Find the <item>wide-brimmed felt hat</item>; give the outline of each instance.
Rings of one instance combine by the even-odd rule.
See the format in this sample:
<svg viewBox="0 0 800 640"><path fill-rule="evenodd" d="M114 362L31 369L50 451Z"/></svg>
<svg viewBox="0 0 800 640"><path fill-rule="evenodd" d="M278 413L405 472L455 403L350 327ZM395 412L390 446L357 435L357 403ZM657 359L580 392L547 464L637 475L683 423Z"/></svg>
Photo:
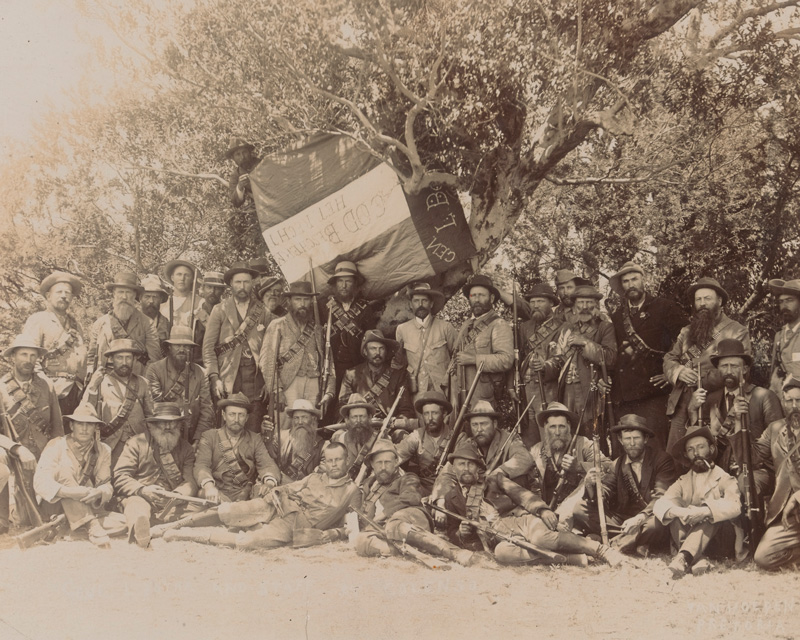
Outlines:
<svg viewBox="0 0 800 640"><path fill-rule="evenodd" d="M70 285L74 296L80 296L82 289L82 283L78 277L62 271L55 271L47 276L41 281L39 291L44 297L55 284L62 283L66 283Z"/></svg>
<svg viewBox="0 0 800 640"><path fill-rule="evenodd" d="M249 260L247 265L259 273L259 275L264 275L268 273L270 268L268 259L265 256Z"/></svg>
<svg viewBox="0 0 800 640"><path fill-rule="evenodd" d="M590 298L600 301L603 297L602 293L597 288L592 285L586 284L578 285L572 295L572 299L585 298Z"/></svg>
<svg viewBox="0 0 800 640"><path fill-rule="evenodd" d="M422 282L416 282L408 286L407 296L410 301L415 295L421 295L429 297L431 300L431 313L436 314L445 306L445 295L441 292L431 288L430 284Z"/></svg>
<svg viewBox="0 0 800 640"><path fill-rule="evenodd" d="M275 276L270 276L265 279L259 283L257 291L257 295L259 299L263 297L267 290L272 288L277 285L282 285L282 278Z"/></svg>
<svg viewBox="0 0 800 640"><path fill-rule="evenodd" d="M544 283L535 284L524 296L526 300L530 300L534 298L543 298L550 299L554 304L558 304L560 300L557 294L551 287Z"/></svg>
<svg viewBox="0 0 800 640"><path fill-rule="evenodd" d="M674 443L670 451L673 458L686 460L685 446L688 441L695 437L704 437L710 445L715 445L715 437L707 426L692 425L687 427L685 435Z"/></svg>
<svg viewBox="0 0 800 640"><path fill-rule="evenodd" d="M367 464L371 466L371 458L379 453L390 452L399 458L397 450L395 446L389 438L380 438L375 443L373 447L363 460L368 463Z"/></svg>
<svg viewBox="0 0 800 640"><path fill-rule="evenodd" d="M652 437L656 435L653 429L647 425L647 421L644 417L634 414L626 414L620 418L618 423L610 428L610 432L619 432L627 430L638 430Z"/></svg>
<svg viewBox="0 0 800 640"><path fill-rule="evenodd" d="M475 417L488 417L498 419L503 415L500 412L496 411L490 402L485 400L480 400L473 404L468 413L467 412L464 416L465 421Z"/></svg>
<svg viewBox="0 0 800 640"><path fill-rule="evenodd" d="M794 296L800 299L800 279L787 280L777 279L772 279L767 283L772 294L776 296L779 296L783 294Z"/></svg>
<svg viewBox="0 0 800 640"><path fill-rule="evenodd" d="M800 389L800 379L793 376L790 373L785 379L782 384L781 391L784 392L790 389L795 388Z"/></svg>
<svg viewBox="0 0 800 640"><path fill-rule="evenodd" d="M24 334L19 334L13 339L11 345L4 350L2 354L4 358L9 358L16 349L23 348L33 349L38 351L40 357L47 353L48 350L37 344L33 338Z"/></svg>
<svg viewBox="0 0 800 640"><path fill-rule="evenodd" d="M216 406L221 409L230 406L240 407L246 409L248 412L252 410L252 404L244 393L238 392L227 397L219 401Z"/></svg>
<svg viewBox="0 0 800 640"><path fill-rule="evenodd" d="M152 422L179 421L184 419L184 416L181 411L181 407L178 403L172 402L156 402L154 405L154 411L153 415L146 418L146 422Z"/></svg>
<svg viewBox="0 0 800 640"><path fill-rule="evenodd" d="M751 365L753 360L751 355L747 354L741 341L729 338L720 341L717 347L717 352L711 355L710 359L714 367L717 367L720 359L728 357L739 357L743 359L747 365Z"/></svg>
<svg viewBox="0 0 800 640"><path fill-rule="evenodd" d="M499 300L500 298L499 290L494 286L492 280L488 276L481 274L476 274L470 281L462 287L462 294L469 300L471 288L479 286L486 288L495 297L495 301Z"/></svg>
<svg viewBox="0 0 800 640"><path fill-rule="evenodd" d="M287 416L291 417L295 411L303 411L314 415L320 420L322 416L322 412L315 408L313 404L308 400L303 398L299 398L294 401L291 407L286 409Z"/></svg>
<svg viewBox="0 0 800 640"><path fill-rule="evenodd" d="M198 346L193 340L193 334L190 327L182 325L174 325L171 329L169 337L165 342L169 344L179 345Z"/></svg>
<svg viewBox="0 0 800 640"><path fill-rule="evenodd" d="M544 428L546 421L550 416L559 415L566 416L572 429L576 428L578 423L578 415L570 410L566 405L558 402L550 402L545 410L539 412L536 416L537 423L540 427Z"/></svg>
<svg viewBox="0 0 800 640"><path fill-rule="evenodd" d="M226 284L230 286L233 276L240 273L246 273L250 275L254 278L258 276L258 272L252 268L244 261L240 261L233 264L225 273L223 279Z"/></svg>
<svg viewBox="0 0 800 640"><path fill-rule="evenodd" d="M614 274L609 279L609 285L612 290L621 296L624 294L621 284L622 277L627 274L635 272L644 275L644 271L642 267L632 261L628 261Z"/></svg>
<svg viewBox="0 0 800 640"><path fill-rule="evenodd" d="M202 284L206 286L213 286L225 288L226 284L224 280L224 275L222 272L214 271L207 271L203 277Z"/></svg>
<svg viewBox="0 0 800 640"><path fill-rule="evenodd" d="M448 461L452 462L454 459L458 458L475 461L480 467L485 468L485 463L475 443L471 440L467 439L463 439L459 444L457 444L453 452L448 455Z"/></svg>
<svg viewBox="0 0 800 640"><path fill-rule="evenodd" d="M579 277L573 271L566 269L560 269L556 271L555 278L555 282L556 286L561 285L573 280L575 280Z"/></svg>
<svg viewBox="0 0 800 640"><path fill-rule="evenodd" d="M63 416L65 418L77 422L106 424L103 420L99 418L96 407L89 402L81 402L76 408L72 414Z"/></svg>
<svg viewBox="0 0 800 640"><path fill-rule="evenodd" d="M340 415L343 419L346 419L351 409L362 408L366 409L370 418L376 413L376 407L369 403L367 403L363 396L357 393L352 393L348 399L348 403L340 407L339 411Z"/></svg>
<svg viewBox="0 0 800 640"><path fill-rule="evenodd" d="M124 287L129 288L135 291L137 299L142 294L143 290L138 277L134 272L125 270L124 271L120 271L115 274L113 282L106 283L105 288L110 291L117 287Z"/></svg>
<svg viewBox="0 0 800 640"><path fill-rule="evenodd" d="M442 407L448 414L452 412L452 405L441 391L430 390L420 394L414 402L414 407L417 413L421 414L424 406L430 404L436 404Z"/></svg>
<svg viewBox="0 0 800 640"><path fill-rule="evenodd" d="M288 290L284 292L283 296L287 298L296 297L312 297L320 295L313 291L311 282L307 281L298 281L290 284Z"/></svg>
<svg viewBox="0 0 800 640"><path fill-rule="evenodd" d="M725 304L729 297L727 292L722 287L716 279L708 277L700 278L688 288L687 295L693 303L695 293L697 290L705 288L711 289L717 292L722 298L722 303Z"/></svg>
<svg viewBox="0 0 800 640"><path fill-rule="evenodd" d="M169 297L169 293L163 286L161 279L156 274L147 274L141 281L141 286L143 290L143 293L159 293L163 304Z"/></svg>
<svg viewBox="0 0 800 640"><path fill-rule="evenodd" d="M381 331L376 329L366 331L362 340L361 349L362 356L364 354L366 347L369 342L378 342L384 344L391 355L399 346L399 342L385 337Z"/></svg>
<svg viewBox="0 0 800 640"><path fill-rule="evenodd" d="M198 267L192 263L182 259L176 259L167 263L164 267L163 272L167 280L170 281L175 269L180 266L188 268L192 273L192 279L194 277Z"/></svg>
<svg viewBox="0 0 800 640"><path fill-rule="evenodd" d="M227 159L231 159L235 151L242 148L247 148L251 150L255 149L254 145L248 142L244 139L239 137L231 137L228 148L223 156Z"/></svg>
<svg viewBox="0 0 800 640"><path fill-rule="evenodd" d="M364 276L359 272L355 263L348 261L342 261L335 265L334 273L327 281L329 285L333 286L337 278L345 276L350 276L355 278L357 283L362 284L365 280Z"/></svg>
<svg viewBox="0 0 800 640"><path fill-rule="evenodd" d="M128 338L112 340L109 344L107 350L103 353L104 357L109 357L116 353L125 352L129 352L135 355L144 353L144 351L138 346L136 342Z"/></svg>

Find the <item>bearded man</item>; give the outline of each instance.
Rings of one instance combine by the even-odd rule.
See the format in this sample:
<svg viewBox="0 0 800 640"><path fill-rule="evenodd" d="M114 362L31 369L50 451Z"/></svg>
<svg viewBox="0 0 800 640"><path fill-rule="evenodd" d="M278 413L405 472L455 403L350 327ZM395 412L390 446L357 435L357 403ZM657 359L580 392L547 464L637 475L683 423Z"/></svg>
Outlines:
<svg viewBox="0 0 800 640"><path fill-rule="evenodd" d="M670 391L670 384L663 372L663 357L673 344L681 329L687 322L687 315L674 301L654 296L645 289L643 268L634 262L627 262L609 280L610 287L622 298L622 302L611 316L618 348L618 356L613 374L612 398L618 406L618 415L633 414L644 418L649 428L655 433L656 441L662 448L666 447L669 428L669 422L666 416L667 399Z"/></svg>
<svg viewBox="0 0 800 640"><path fill-rule="evenodd" d="M133 341L137 354L133 367L133 374L142 375L148 362L153 362L161 358L161 347L156 333L149 318L136 308L135 303L144 292L135 273L126 271L116 273L114 281L106 284L106 289L112 293L112 310L98 319L91 327L88 355L88 372L92 373L104 367L103 354L107 352L112 341L125 339Z"/></svg>
<svg viewBox="0 0 800 640"><path fill-rule="evenodd" d="M160 513L154 519L153 508L163 510L167 505L169 499L157 494L159 490L166 490L193 497L197 490L193 474L195 456L192 447L181 436L181 422L183 418L176 403L157 403L152 416L147 419L147 431L131 438L127 441L114 469L114 488L121 501L130 536L142 549L150 546L151 534L150 527L153 520L163 521L176 518L180 514L181 506L176 510L170 510L169 514Z"/></svg>
<svg viewBox="0 0 800 640"><path fill-rule="evenodd" d="M406 465L415 471L420 480L420 490L426 497L432 490L438 464L450 439L452 427L448 419L452 411L452 406L441 391L428 391L420 394L414 404L420 426L403 439L397 446L397 452L400 465Z"/></svg>
<svg viewBox="0 0 800 640"><path fill-rule="evenodd" d="M718 350L719 341L726 339L740 340L745 354L751 354L751 343L748 329L725 314L723 308L728 299L728 294L715 279L703 277L688 288L688 297L694 302L694 312L690 324L682 329L670 351L664 356L663 373L673 387L667 402L667 415L672 416L668 441L668 450L672 450L675 443L683 437L689 417L688 407L692 394L698 385L710 391L718 389L721 385L721 377L711 362L710 356Z"/></svg>
<svg viewBox="0 0 800 640"><path fill-rule="evenodd" d="M85 343L81 325L69 309L74 298L79 296L82 290L81 280L72 274L56 271L44 278L40 285L40 293L45 298L46 310L32 314L25 323L22 334L31 337L36 344L46 350L41 360L41 367L46 376L51 379L58 395L62 416L71 413L76 407L80 400L86 375L87 347Z"/></svg>
<svg viewBox="0 0 800 640"><path fill-rule="evenodd" d="M170 329L170 320L160 312L160 305L169 298L169 294L163 287L160 279L157 275L151 274L144 277L141 282L143 292L140 297L140 305L142 313L149 319L154 330L157 336L161 347L162 355L166 356L168 348L166 342L169 337Z"/></svg>
<svg viewBox="0 0 800 640"><path fill-rule="evenodd" d="M712 463L715 453L714 437L708 428L695 426L688 429L683 437L676 442L671 451L673 457L689 464L690 470L675 481L653 507L653 512L660 522L669 527L673 548L679 550L668 566L674 580L690 572L696 576L711 570L711 565L704 555L713 539L720 553L729 552L736 535L733 521L741 515L741 497L736 479Z"/></svg>
<svg viewBox="0 0 800 640"><path fill-rule="evenodd" d="M408 376L414 400L427 391L443 391L447 394L449 382L447 370L454 348L457 336L455 328L448 322L435 316L444 306L444 294L433 289L426 283L417 283L409 286L408 297L414 317L410 320L399 325L396 331L396 339L405 352L408 365Z"/></svg>
<svg viewBox="0 0 800 640"><path fill-rule="evenodd" d="M223 272L209 271L204 274L199 293L202 301L196 312L196 317L194 338L194 342L201 346L200 348L194 350L194 361L202 366L203 362L202 348L209 317L214 307L220 303L226 287Z"/></svg>
<svg viewBox="0 0 800 640"><path fill-rule="evenodd" d="M371 424L371 420L377 410L371 403L367 403L360 394L354 393L349 398L348 402L340 408L340 415L345 423L345 427L335 432L330 441L341 443L345 448L347 469L357 473L358 469L362 463L377 433Z"/></svg>
<svg viewBox="0 0 800 640"><path fill-rule="evenodd" d="M784 324L775 334L772 355L770 389L777 394L781 394L782 384L788 374L800 379L800 279L788 280L775 279L768 282L771 294L777 298L781 319Z"/></svg>
<svg viewBox="0 0 800 640"><path fill-rule="evenodd" d="M288 425L282 425L280 438L281 448L280 456L275 459L281 469L281 477L282 483L294 482L307 476L316 469L320 461L322 446L326 443L318 434L318 426L322 414L310 401L303 399L297 399L286 411L288 418ZM269 430L275 427L265 420L262 424L262 429ZM274 441L270 434L269 438L263 436L271 445Z"/></svg>
<svg viewBox="0 0 800 640"><path fill-rule="evenodd" d="M800 561L800 379L788 375L784 382L782 402L786 418L772 422L755 444L755 449L760 459L775 476L775 489L766 507L765 523L767 528L754 554L754 560L759 567L766 570L777 570L782 567L792 565Z"/></svg>
<svg viewBox="0 0 800 640"><path fill-rule="evenodd" d="M283 305L284 299L284 282L280 277L270 276L265 278L257 284L257 296L263 303L266 309L276 318L286 316L287 310Z"/></svg>

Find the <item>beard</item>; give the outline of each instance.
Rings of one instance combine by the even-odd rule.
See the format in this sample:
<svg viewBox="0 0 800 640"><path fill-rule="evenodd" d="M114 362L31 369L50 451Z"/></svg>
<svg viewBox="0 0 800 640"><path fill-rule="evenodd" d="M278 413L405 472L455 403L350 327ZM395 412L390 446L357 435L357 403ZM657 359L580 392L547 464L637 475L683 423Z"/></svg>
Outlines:
<svg viewBox="0 0 800 640"><path fill-rule="evenodd" d="M696 473L707 473L713 466L713 462L701 456L698 456L692 461L691 466L692 470Z"/></svg>
<svg viewBox="0 0 800 640"><path fill-rule="evenodd" d="M739 380L737 376L734 376L730 374L725 374L723 378L724 385L726 389L731 390L738 388L739 384Z"/></svg>
<svg viewBox="0 0 800 640"><path fill-rule="evenodd" d="M568 444L567 440L559 436L554 436L548 439L548 446L552 453L561 453L565 451Z"/></svg>
<svg viewBox="0 0 800 640"><path fill-rule="evenodd" d="M366 443L371 437L373 432L371 425L368 424L364 426L357 426L352 429L353 436L355 441L358 445L362 445Z"/></svg>
<svg viewBox="0 0 800 640"><path fill-rule="evenodd" d="M175 353L170 355L173 365L176 370L183 370L188 360L187 354L183 353Z"/></svg>
<svg viewBox="0 0 800 640"><path fill-rule="evenodd" d="M122 365L122 366L115 368L114 371L118 376L122 378L126 378L130 376L132 372L132 367L126 365Z"/></svg>
<svg viewBox="0 0 800 640"><path fill-rule="evenodd" d="M795 431L800 429L800 409L793 409L787 414L786 421L788 427Z"/></svg>
<svg viewBox="0 0 800 640"><path fill-rule="evenodd" d="M163 433L150 432L161 451L172 451L178 443L180 436L180 432Z"/></svg>
<svg viewBox="0 0 800 640"><path fill-rule="evenodd" d="M547 317L544 312L538 310L534 310L531 315L531 319L538 325L545 321Z"/></svg>
<svg viewBox="0 0 800 640"><path fill-rule="evenodd" d="M378 354L373 356L369 359L369 363L374 367L379 368L383 366L385 362L386 356Z"/></svg>
<svg viewBox="0 0 800 640"><path fill-rule="evenodd" d="M205 296L205 300L209 303L210 306L213 306L217 304L221 301L221 293L215 290L210 292Z"/></svg>
<svg viewBox="0 0 800 640"><path fill-rule="evenodd" d="M444 424L443 420L431 420L424 423L425 431L433 435L439 434L442 431Z"/></svg>
<svg viewBox="0 0 800 640"><path fill-rule="evenodd" d="M638 303L641 299L643 295L643 291L635 287L631 287L625 292L625 296L629 302L634 303Z"/></svg>
<svg viewBox="0 0 800 640"><path fill-rule="evenodd" d="M563 296L559 296L561 301L561 305L565 308L571 308L574 306L575 300L571 295L565 295Z"/></svg>
<svg viewBox="0 0 800 640"><path fill-rule="evenodd" d="M472 313L476 318L488 312L491 307L489 303L484 304L483 302L475 302L471 303L471 309Z"/></svg>
<svg viewBox="0 0 800 640"><path fill-rule="evenodd" d="M800 309L794 310L786 309L781 310L781 318L784 324L792 324L800 318Z"/></svg>
<svg viewBox="0 0 800 640"><path fill-rule="evenodd" d="M477 481L477 476L468 470L464 470L458 477L459 483L463 486L470 486L474 485Z"/></svg>
<svg viewBox="0 0 800 640"><path fill-rule="evenodd" d="M636 446L628 448L623 447L627 456L629 457L632 462L638 461L643 455L644 450L644 446Z"/></svg>
<svg viewBox="0 0 800 640"><path fill-rule="evenodd" d="M306 308L297 308L291 310L291 314L296 323L302 325L307 323L309 318L309 310ZM276 302L275 306L277 306L277 299Z"/></svg>
<svg viewBox="0 0 800 640"><path fill-rule="evenodd" d="M391 480L394 473L387 470L381 470L375 474L377 482L383 485L388 484Z"/></svg>
<svg viewBox="0 0 800 640"><path fill-rule="evenodd" d="M710 342L712 335L712 331L715 324L718 307L713 310L707 309L701 309L696 311L691 320L689 328L688 345L704 346Z"/></svg>
<svg viewBox="0 0 800 640"><path fill-rule="evenodd" d="M416 308L414 312L415 316L421 320L425 320L430 313L429 309L421 306Z"/></svg>
<svg viewBox="0 0 800 640"><path fill-rule="evenodd" d="M154 303L141 303L141 309L144 314L151 319L156 317L159 311L159 305Z"/></svg>
<svg viewBox="0 0 800 640"><path fill-rule="evenodd" d="M113 304L113 314L123 323L127 322L131 317L135 311L135 307L131 304L125 301L121 301Z"/></svg>
<svg viewBox="0 0 800 640"><path fill-rule="evenodd" d="M593 319L595 315L594 310L589 310L587 311L580 311L577 315L579 321L584 323L589 322Z"/></svg>

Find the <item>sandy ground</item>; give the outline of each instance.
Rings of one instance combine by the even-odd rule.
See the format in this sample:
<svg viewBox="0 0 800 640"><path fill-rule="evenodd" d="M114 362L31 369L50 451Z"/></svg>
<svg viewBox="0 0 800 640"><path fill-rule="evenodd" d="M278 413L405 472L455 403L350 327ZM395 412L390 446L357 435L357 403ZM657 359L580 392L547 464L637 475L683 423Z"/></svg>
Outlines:
<svg viewBox="0 0 800 640"><path fill-rule="evenodd" d="M234 638L319 639L532 638L800 638L800 572L767 575L753 569L720 569L707 575L667 581L664 557L641 561L642 569L603 566L501 568L486 560L475 567L433 571L400 558L361 559L344 543L315 548L251 553L184 542L155 541L148 551L115 539L110 550L100 550L83 541L62 541L21 551L5 536L0 537L0 639L23 639Z"/></svg>

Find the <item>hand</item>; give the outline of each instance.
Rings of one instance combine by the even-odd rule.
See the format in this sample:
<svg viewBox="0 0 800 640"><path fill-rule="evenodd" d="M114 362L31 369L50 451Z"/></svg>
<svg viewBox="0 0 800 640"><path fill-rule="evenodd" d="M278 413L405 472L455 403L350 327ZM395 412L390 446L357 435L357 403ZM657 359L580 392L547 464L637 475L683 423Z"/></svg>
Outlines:
<svg viewBox="0 0 800 640"><path fill-rule="evenodd" d="M707 391L704 389L697 389L692 393L688 408L689 411L698 411L702 407L706 400L707 396Z"/></svg>
<svg viewBox="0 0 800 640"><path fill-rule="evenodd" d="M662 389L666 388L671 385L666 377L663 373L661 374L656 374L650 378L650 382L656 387Z"/></svg>
<svg viewBox="0 0 800 640"><path fill-rule="evenodd" d="M227 391L224 382L220 379L215 379L214 385L215 393L218 399L222 399L227 397Z"/></svg>
<svg viewBox="0 0 800 640"><path fill-rule="evenodd" d="M612 383L611 378L607 382L604 378L600 378L597 383L599 389L602 395L607 395L611 391Z"/></svg>
<svg viewBox="0 0 800 640"><path fill-rule="evenodd" d="M470 537L473 532L473 527L463 521L459 526L458 532L461 538Z"/></svg>
<svg viewBox="0 0 800 640"><path fill-rule="evenodd" d="M272 480L268 480L264 482L256 485L257 493L258 497L263 497L267 496L270 492L274 490L276 486L275 482Z"/></svg>
<svg viewBox="0 0 800 640"><path fill-rule="evenodd" d="M238 181L238 186L242 187L243 188L249 185L250 179L249 180L249 175L250 174L247 173L240 175Z"/></svg>
<svg viewBox="0 0 800 640"><path fill-rule="evenodd" d="M792 519L795 525L800 524L800 492L795 492L789 499L783 511L781 522L784 529L789 529L792 525Z"/></svg>
<svg viewBox="0 0 800 640"><path fill-rule="evenodd" d="M583 336L575 332L571 332L567 340L568 347L583 348L589 341Z"/></svg>
<svg viewBox="0 0 800 640"><path fill-rule="evenodd" d="M749 409L749 402L744 396L738 395L735 398L732 410L735 414L739 415L743 415L748 413Z"/></svg>
<svg viewBox="0 0 800 640"><path fill-rule="evenodd" d="M545 360L541 358L538 354L534 354L531 358L529 362L529 367L535 372L539 372L545 369Z"/></svg>
<svg viewBox="0 0 800 640"><path fill-rule="evenodd" d="M596 488L596 483L598 478L602 479L602 472L593 467L586 472L585 481L585 485L594 489Z"/></svg>
<svg viewBox="0 0 800 640"><path fill-rule="evenodd" d="M335 530L323 530L320 539L323 544L331 543L338 540L338 535Z"/></svg>
<svg viewBox="0 0 800 640"><path fill-rule="evenodd" d="M558 518L554 512L549 509L544 509L539 512L539 516L545 524L551 531L555 531L557 529L559 522Z"/></svg>
<svg viewBox="0 0 800 640"><path fill-rule="evenodd" d="M509 398L514 402L520 402L519 397L516 391L517 390L513 388L509 388L508 391Z"/></svg>
<svg viewBox="0 0 800 640"><path fill-rule="evenodd" d="M577 468L577 463L575 457L567 453L565 453L562 458L560 466L566 472L575 471Z"/></svg>
<svg viewBox="0 0 800 640"><path fill-rule="evenodd" d="M262 417L261 429L262 433L265 432L270 433L274 432L274 428L275 426L271 419L267 416Z"/></svg>
<svg viewBox="0 0 800 640"><path fill-rule="evenodd" d="M438 528L445 528L447 519L447 515L440 511L434 510L433 513L433 518L435 523ZM436 505L444 509L444 500L439 500Z"/></svg>
<svg viewBox="0 0 800 640"><path fill-rule="evenodd" d="M163 490L162 486L156 485L147 485L142 489L140 493L141 497L149 502L156 503L162 503L166 500L156 493Z"/></svg>
<svg viewBox="0 0 800 640"><path fill-rule="evenodd" d="M476 365L476 358L474 354L468 353L461 351L456 354L456 362L458 366L472 365Z"/></svg>
<svg viewBox="0 0 800 640"><path fill-rule="evenodd" d="M318 409L322 412L323 417L326 415L328 407L330 403L333 398L332 394L326 392L322 397L319 404Z"/></svg>
<svg viewBox="0 0 800 640"><path fill-rule="evenodd" d="M220 493L218 489L213 482L207 482L202 488L201 492L204 498L216 504L220 504Z"/></svg>
<svg viewBox="0 0 800 640"><path fill-rule="evenodd" d="M698 379L696 372L688 367L684 367L678 375L678 380L679 380L688 386L696 386Z"/></svg>
<svg viewBox="0 0 800 640"><path fill-rule="evenodd" d="M89 504L97 509L107 502L107 498L104 492L98 488L91 488L88 492L80 501L85 504Z"/></svg>
<svg viewBox="0 0 800 640"><path fill-rule="evenodd" d="M29 449L21 445L15 445L12 450L13 454L18 458L22 465L23 470L27 472L35 472L37 462L35 457Z"/></svg>
<svg viewBox="0 0 800 640"><path fill-rule="evenodd" d="M686 510L688 512L681 520L685 526L692 527L710 519L713 517L709 508L707 507L692 507Z"/></svg>
<svg viewBox="0 0 800 640"><path fill-rule="evenodd" d="M644 523L646 519L645 515L640 513L624 521L621 525L621 533L624 535L631 535L637 532Z"/></svg>

